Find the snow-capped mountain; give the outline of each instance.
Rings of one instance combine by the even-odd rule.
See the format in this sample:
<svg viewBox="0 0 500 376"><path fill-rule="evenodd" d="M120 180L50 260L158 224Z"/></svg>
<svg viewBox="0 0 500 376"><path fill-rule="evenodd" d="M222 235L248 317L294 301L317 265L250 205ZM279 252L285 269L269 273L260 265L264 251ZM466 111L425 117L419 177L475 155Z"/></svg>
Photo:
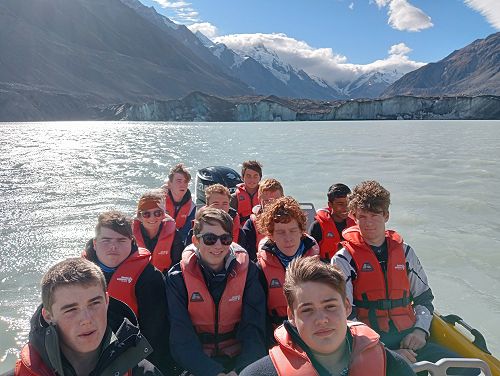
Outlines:
<svg viewBox="0 0 500 376"><path fill-rule="evenodd" d="M210 49L214 55L242 81L254 89L258 94L275 95L296 98L327 99L375 98L389 86L403 75L397 71L383 72L370 72L359 75L354 80L340 82L335 85L330 84L323 78L314 76L283 61L276 52L261 44L244 50L237 49L233 50L221 43L215 43L201 33L197 32L198 37L206 47Z"/></svg>

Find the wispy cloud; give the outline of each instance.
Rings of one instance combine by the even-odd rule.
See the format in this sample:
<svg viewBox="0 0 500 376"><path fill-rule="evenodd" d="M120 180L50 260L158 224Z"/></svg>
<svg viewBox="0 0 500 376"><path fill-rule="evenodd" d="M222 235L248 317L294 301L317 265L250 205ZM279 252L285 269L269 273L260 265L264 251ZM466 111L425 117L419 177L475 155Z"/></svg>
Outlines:
<svg viewBox="0 0 500 376"><path fill-rule="evenodd" d="M388 7L388 17L389 15L388 23L392 28L403 31L410 31L414 32L433 27L433 23L431 22L431 18L420 9L412 5L406 0L375 0L375 1L379 8ZM492 2L498 0L491 0Z"/></svg>
<svg viewBox="0 0 500 376"><path fill-rule="evenodd" d="M189 29L195 34L198 30L199 31L203 34L210 39L214 38L218 36L218 31L217 27L208 22L203 22L199 23L195 23L188 26Z"/></svg>
<svg viewBox="0 0 500 376"><path fill-rule="evenodd" d="M500 4L498 0L463 0L466 5L482 14L491 25L493 27L497 30L500 30Z"/></svg>
<svg viewBox="0 0 500 376"><path fill-rule="evenodd" d="M397 70L403 74L420 67L425 64L409 60L407 54L412 51L403 43L391 46L385 59L378 60L368 64L362 65L349 63L347 57L336 53L330 48L316 48L309 46L306 42L297 40L281 33L277 34L257 34L242 34L228 35L214 38L214 41L225 44L229 47L243 54L248 53L254 48L262 46L275 52L281 60L314 76L321 77L331 84L353 79L361 74L373 71L390 71Z"/></svg>
<svg viewBox="0 0 500 376"><path fill-rule="evenodd" d="M348 7L351 11L352 10L354 9L354 4L355 3L351 2Z"/></svg>
<svg viewBox="0 0 500 376"><path fill-rule="evenodd" d="M195 23L199 22L199 13L192 6L192 4L184 1L155 0L154 1L160 6L165 9L169 11L169 18L173 21L177 23L183 24L190 23Z"/></svg>

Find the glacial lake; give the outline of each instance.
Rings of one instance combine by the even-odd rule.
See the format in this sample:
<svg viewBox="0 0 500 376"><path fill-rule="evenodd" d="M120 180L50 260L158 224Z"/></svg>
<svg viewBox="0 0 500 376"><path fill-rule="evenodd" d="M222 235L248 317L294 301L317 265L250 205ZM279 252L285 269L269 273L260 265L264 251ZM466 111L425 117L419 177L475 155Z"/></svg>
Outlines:
<svg viewBox="0 0 500 376"><path fill-rule="evenodd" d="M264 177L275 177L283 183L286 193L303 202L312 202L318 208L326 205L326 192L331 183L342 182L352 187L361 181L375 179L391 191L392 205L388 227L397 230L416 251L427 273L435 298L435 306L443 314L456 313L484 334L493 354L500 357L500 219L500 121L368 121L362 122L204 123L133 123L85 122L29 123L0 123L0 142L3 151L0 163L0 373L12 367L21 347L27 340L30 318L40 301L39 282L44 271L55 262L69 256L79 256L87 240L93 236L93 227L100 212L114 207L133 215L137 200L146 189L161 186L172 164L183 162L190 168L193 178L199 168L214 165L229 166L239 171L242 160L256 159L264 163Z"/></svg>

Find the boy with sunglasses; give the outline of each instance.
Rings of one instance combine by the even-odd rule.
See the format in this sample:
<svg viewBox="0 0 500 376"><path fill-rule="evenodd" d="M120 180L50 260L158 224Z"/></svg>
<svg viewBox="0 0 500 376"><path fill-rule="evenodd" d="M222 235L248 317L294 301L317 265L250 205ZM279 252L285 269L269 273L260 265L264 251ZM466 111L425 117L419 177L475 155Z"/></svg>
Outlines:
<svg viewBox="0 0 500 376"><path fill-rule="evenodd" d="M247 365L265 355L266 349L264 341L265 325L265 300L264 293L258 279L258 269L250 260L245 250L232 241L232 218L221 209L207 208L197 214L193 229L192 244L184 250L181 262L169 270L167 281L167 295L169 303L169 312L171 321L177 323L171 327L170 344L173 357L179 367L194 375L215 376L229 375L234 376Z"/></svg>
<svg viewBox="0 0 500 376"><path fill-rule="evenodd" d="M137 212L137 216L133 223L133 233L136 239L138 247L147 248L151 253L151 264L165 274L171 266L179 262L184 246L181 235L176 228L175 222L165 211L165 196L162 190L157 189L148 191L142 195L138 203Z"/></svg>

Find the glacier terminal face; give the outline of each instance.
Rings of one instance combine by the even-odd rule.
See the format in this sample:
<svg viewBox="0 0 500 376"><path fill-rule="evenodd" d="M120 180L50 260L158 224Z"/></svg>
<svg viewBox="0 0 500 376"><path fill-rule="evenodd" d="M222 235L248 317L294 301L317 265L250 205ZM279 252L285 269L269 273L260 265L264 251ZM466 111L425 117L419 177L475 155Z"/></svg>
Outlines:
<svg viewBox="0 0 500 376"><path fill-rule="evenodd" d="M102 112L104 118L116 120L150 121L154 120L161 121L290 121L373 120L447 120L500 119L500 96L456 97L428 97L398 96L382 99L337 101L333 102L285 99L274 96L260 97L220 98L197 92L191 94L180 100L162 101L140 104L115 106Z"/></svg>

